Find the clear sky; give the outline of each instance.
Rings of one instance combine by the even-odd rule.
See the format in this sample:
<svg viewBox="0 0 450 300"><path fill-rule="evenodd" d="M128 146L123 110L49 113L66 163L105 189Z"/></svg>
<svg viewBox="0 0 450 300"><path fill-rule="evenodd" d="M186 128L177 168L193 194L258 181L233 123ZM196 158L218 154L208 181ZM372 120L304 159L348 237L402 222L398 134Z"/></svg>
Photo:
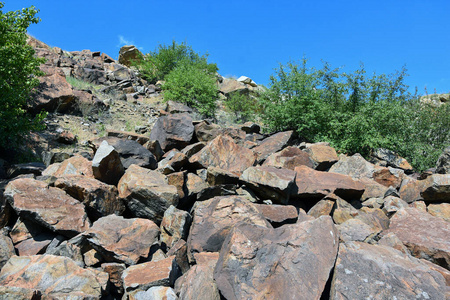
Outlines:
<svg viewBox="0 0 450 300"><path fill-rule="evenodd" d="M256 1L252 0L236 1L188 1L168 0L160 1L130 0L126 1L106 0L0 0L5 2L4 11L15 10L33 5L40 9L41 23L30 27L29 32L43 42L70 51L87 49L104 52L117 59L120 47L125 44L134 44L145 53L154 50L159 43L168 44L173 40L180 42L186 41L197 52L210 54L210 61L218 64L220 74L237 76L246 75L258 83L267 84L270 76L278 64L307 57L311 66L321 67L323 60L348 72L354 71L362 61L369 73L392 73L405 65L410 76L405 80L413 92L415 85L423 95L425 86L431 94L436 89L437 93L450 92L450 0L339 0Z"/></svg>

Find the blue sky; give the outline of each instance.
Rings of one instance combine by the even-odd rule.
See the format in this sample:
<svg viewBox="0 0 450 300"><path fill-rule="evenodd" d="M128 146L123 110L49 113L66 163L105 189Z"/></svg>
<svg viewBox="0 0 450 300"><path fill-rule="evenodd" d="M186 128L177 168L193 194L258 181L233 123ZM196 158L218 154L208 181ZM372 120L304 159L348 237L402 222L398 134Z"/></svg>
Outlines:
<svg viewBox="0 0 450 300"><path fill-rule="evenodd" d="M186 41L197 52L210 54L210 61L217 63L221 74L238 76L245 75L253 79L258 83L267 84L271 75L278 64L307 57L311 66L321 67L323 60L348 72L354 71L362 61L368 73L392 73L406 64L409 76L406 80L412 91L416 85L421 94L434 92L450 92L450 23L447 18L450 13L450 0L398 0L356 1L352 0L264 1L176 1L172 0L158 1L131 0L127 1L104 0L40 0L5 0L4 11L15 10L33 5L40 9L41 23L30 27L29 32L47 44L71 51L87 49L104 52L117 59L120 46L133 43L145 52L154 50L159 43L168 44L173 40L180 42Z"/></svg>

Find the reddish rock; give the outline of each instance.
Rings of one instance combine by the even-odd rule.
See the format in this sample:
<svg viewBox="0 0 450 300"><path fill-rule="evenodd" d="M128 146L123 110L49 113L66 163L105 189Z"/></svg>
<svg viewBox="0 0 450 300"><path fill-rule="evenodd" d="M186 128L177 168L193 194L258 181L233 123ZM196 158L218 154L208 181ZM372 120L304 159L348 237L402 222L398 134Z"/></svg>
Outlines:
<svg viewBox="0 0 450 300"><path fill-rule="evenodd" d="M176 187L179 197L179 199L183 199L186 195L185 179L187 171L182 171L184 172L178 172L172 173L167 175L168 184Z"/></svg>
<svg viewBox="0 0 450 300"><path fill-rule="evenodd" d="M176 150L171 150L168 156L161 160L158 164L158 170L162 173L167 175L168 174L173 173L179 171L188 163L188 159L185 154L182 153Z"/></svg>
<svg viewBox="0 0 450 300"><path fill-rule="evenodd" d="M264 161L263 166L270 166L294 170L296 166L304 165L311 168L314 168L314 164L307 152L303 151L296 147L290 146L278 152L272 154Z"/></svg>
<svg viewBox="0 0 450 300"><path fill-rule="evenodd" d="M390 167L388 168L378 168L374 171L373 175L373 179L377 182L387 187L391 186L397 190L400 186L404 177L406 176L402 170L396 169Z"/></svg>
<svg viewBox="0 0 450 300"><path fill-rule="evenodd" d="M403 182L399 190L400 197L405 201L408 203L414 203L412 202L423 200L423 198L421 194L421 192L424 188L425 184L425 180L417 180L413 178L409 177L403 181Z"/></svg>
<svg viewBox="0 0 450 300"><path fill-rule="evenodd" d="M338 161L338 157L335 149L327 145L318 143L319 144L308 144L304 150L304 151L308 153L314 165L314 169L321 171L327 170L334 164Z"/></svg>
<svg viewBox="0 0 450 300"><path fill-rule="evenodd" d="M243 171L249 167L254 165L256 161L256 155L252 150L241 147L236 144L231 137L225 136L219 136L211 141L201 150L190 158L189 162L200 168L217 167L228 171L238 176L240 176Z"/></svg>
<svg viewBox="0 0 450 300"><path fill-rule="evenodd" d="M282 225L292 223L296 223L298 216L297 210L294 206L290 205L276 205L258 204L254 204L258 210L274 227L278 227Z"/></svg>
<svg viewBox="0 0 450 300"><path fill-rule="evenodd" d="M251 150L255 151L257 154L258 163L264 160L272 154L282 150L286 147L289 146L289 142L293 139L294 133L293 131L287 131L285 132L280 132L273 135L263 140L259 145Z"/></svg>
<svg viewBox="0 0 450 300"><path fill-rule="evenodd" d="M66 160L65 160L60 164L58 168L52 175L58 177L64 175L82 175L93 178L94 177L92 169L92 162L91 162L82 156L78 154Z"/></svg>
<svg viewBox="0 0 450 300"><path fill-rule="evenodd" d="M403 242L415 257L426 259L448 269L450 268L450 241L448 237L450 236L450 223L438 217L435 217L426 212L413 208L400 209L391 219L390 227L383 235L391 232L397 235L399 239Z"/></svg>
<svg viewBox="0 0 450 300"><path fill-rule="evenodd" d="M187 238L189 229L192 219L191 215L187 212L178 209L171 205L165 212L160 228L161 228L161 243L169 249L173 247L180 239L186 240Z"/></svg>
<svg viewBox="0 0 450 300"><path fill-rule="evenodd" d="M412 258L392 248L364 243L358 242L351 242L340 245L332 282L330 299L445 299L445 282L442 275L432 270L418 259Z"/></svg>
<svg viewBox="0 0 450 300"><path fill-rule="evenodd" d="M12 256L16 255L12 241L10 238L2 233L0 233L0 270Z"/></svg>
<svg viewBox="0 0 450 300"><path fill-rule="evenodd" d="M190 268L190 266L187 255L187 246L185 240L179 239L166 254L167 257L174 255L175 256L175 260L178 266L180 267L182 274L186 273Z"/></svg>
<svg viewBox="0 0 450 300"><path fill-rule="evenodd" d="M95 178L105 183L109 184L116 185L124 173L124 166L123 166L118 153L113 146L109 145L107 141L103 141L100 146L97 150L93 159L92 164L93 173Z"/></svg>
<svg viewBox="0 0 450 300"><path fill-rule="evenodd" d="M338 233L330 217L324 217L300 223L287 225L274 229L266 228L250 224L240 223L230 233L224 243L214 273L214 278L221 293L226 299L320 299L335 261L338 249Z"/></svg>
<svg viewBox="0 0 450 300"><path fill-rule="evenodd" d="M89 220L85 212L84 205L58 188L50 187L45 183L32 179L25 178L15 180L9 183L6 188L4 195L7 200L20 217L37 223L42 226L53 231L69 237L73 237L77 234L86 230L89 228Z"/></svg>
<svg viewBox="0 0 450 300"><path fill-rule="evenodd" d="M375 166L369 162L364 159L360 154L354 154L353 156L349 156L339 155L339 161L332 166L328 172L337 173L350 176L354 179L363 179L361 178L373 179L373 174L375 171Z"/></svg>
<svg viewBox="0 0 450 300"><path fill-rule="evenodd" d="M211 186L223 184L237 184L239 180L239 177L232 173L226 170L220 168L212 167L208 167L207 172L207 181Z"/></svg>
<svg viewBox="0 0 450 300"><path fill-rule="evenodd" d="M214 139L221 134L221 132L222 128L218 125L207 121L203 121L195 125L195 134L198 140L203 143L206 143Z"/></svg>
<svg viewBox="0 0 450 300"><path fill-rule="evenodd" d="M103 263L101 266L101 270L109 275L109 281L110 281L112 285L111 292L115 294L123 294L124 292L122 277L123 272L126 268L125 264L117 263Z"/></svg>
<svg viewBox="0 0 450 300"><path fill-rule="evenodd" d="M331 215L334 205L335 202L331 200L327 200L323 199L318 202L309 210L307 214L314 217L315 218L317 218L324 215Z"/></svg>
<svg viewBox="0 0 450 300"><path fill-rule="evenodd" d="M427 209L428 213L429 213L434 216L439 217L449 222L450 222L450 203L441 203L437 204L431 203L433 204L428 205Z"/></svg>
<svg viewBox="0 0 450 300"><path fill-rule="evenodd" d="M76 138L74 134L68 131L63 131L57 135L57 141L60 143L66 144L70 145L75 143L76 142Z"/></svg>
<svg viewBox="0 0 450 300"><path fill-rule="evenodd" d="M345 199L354 200L359 200L364 192L364 185L358 181L353 180L350 176L334 173L317 171L305 166L300 166L295 168L295 172L297 173L296 182L298 189L298 196L301 198L309 197L314 198L321 198L329 193L333 193Z"/></svg>
<svg viewBox="0 0 450 300"><path fill-rule="evenodd" d="M445 202L449 201L450 197L450 174L435 174L428 177L423 181L423 185L421 195L426 202Z"/></svg>
<svg viewBox="0 0 450 300"><path fill-rule="evenodd" d="M198 194L209 188L209 184L201 178L201 177L197 175L192 173L188 173L186 177L186 185L187 197L196 198L197 198L197 194Z"/></svg>
<svg viewBox="0 0 450 300"><path fill-rule="evenodd" d="M241 221L248 223L270 228L272 227L260 213L254 205L243 197L235 196L228 196L224 197L216 197L212 199L201 202L197 202L194 207L193 221L187 242L188 246L188 253L190 262L194 260L193 254L200 252L218 252L221 248L224 240L233 226Z"/></svg>
<svg viewBox="0 0 450 300"><path fill-rule="evenodd" d="M187 114L183 113L184 114L174 114L160 117L155 124L151 132L150 137L151 140L156 140L160 143L161 147L165 152L174 148L179 149L179 150L185 147L189 144L193 137L194 131L194 126L192 122L192 118Z"/></svg>
<svg viewBox="0 0 450 300"><path fill-rule="evenodd" d="M187 146L180 151L184 154L185 154L188 159L196 153L198 152L205 147L205 143L199 142Z"/></svg>
<svg viewBox="0 0 450 300"><path fill-rule="evenodd" d="M368 178L362 178L358 180L363 184L364 184L365 188L363 195L361 197L362 200L364 200L372 198L384 198L385 195L389 188L381 184L380 184L373 180Z"/></svg>

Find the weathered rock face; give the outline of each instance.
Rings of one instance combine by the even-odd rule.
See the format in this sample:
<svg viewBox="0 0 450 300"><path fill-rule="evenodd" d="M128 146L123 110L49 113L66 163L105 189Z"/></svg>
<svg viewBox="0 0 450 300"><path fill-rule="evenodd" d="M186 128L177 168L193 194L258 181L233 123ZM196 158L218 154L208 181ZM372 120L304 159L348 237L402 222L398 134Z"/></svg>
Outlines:
<svg viewBox="0 0 450 300"><path fill-rule="evenodd" d="M429 213L434 216L440 217L445 220L449 222L450 222L450 203L440 203L436 204L432 204L428 205L427 209L428 213Z"/></svg>
<svg viewBox="0 0 450 300"><path fill-rule="evenodd" d="M168 249L172 248L180 239L186 240L188 235L189 228L192 220L192 218L188 212L184 211L178 209L171 205L164 213L164 217L161 223L161 243L165 245Z"/></svg>
<svg viewBox="0 0 450 300"><path fill-rule="evenodd" d="M408 177L407 179L403 180L402 184L399 190L400 197L405 201L409 203L414 203L414 202L423 200L423 195L422 197L421 193L424 189L424 188L426 181L422 180L418 180Z"/></svg>
<svg viewBox="0 0 450 300"><path fill-rule="evenodd" d="M446 201L450 202L450 174L435 174L427 177L423 182L423 187L421 193L421 195L426 202L439 202Z"/></svg>
<svg viewBox="0 0 450 300"><path fill-rule="evenodd" d="M158 224L161 222L165 210L171 205L177 206L178 200L178 193L176 187L168 184L166 176L158 172L140 167L132 164L118 183L119 197L123 199L126 205L135 216L150 219L154 221Z"/></svg>
<svg viewBox="0 0 450 300"><path fill-rule="evenodd" d="M0 271L2 268L6 263L15 253L14 246L11 239L7 236L2 233L0 233Z"/></svg>
<svg viewBox="0 0 450 300"><path fill-rule="evenodd" d="M57 170L52 174L46 174L51 175L58 177L64 175L83 175L87 177L94 177L92 169L92 162L91 162L82 156L78 154L65 160L59 165ZM44 170L43 174L46 172Z"/></svg>
<svg viewBox="0 0 450 300"><path fill-rule="evenodd" d="M312 160L314 165L314 169L322 171L327 170L335 163L339 160L335 149L327 145L321 144L310 144L303 150L310 155L311 160Z"/></svg>
<svg viewBox="0 0 450 300"><path fill-rule="evenodd" d="M338 162L333 165L329 170L329 172L342 174L350 176L354 179L368 178L371 179L373 178L373 174L375 171L375 166L369 162L364 159L360 154L356 154L352 156L345 156L341 155Z"/></svg>
<svg viewBox="0 0 450 300"><path fill-rule="evenodd" d="M296 166L304 165L314 169L314 164L307 152L303 151L296 147L289 146L284 149L271 155L264 161L263 166L270 166L294 170Z"/></svg>
<svg viewBox="0 0 450 300"><path fill-rule="evenodd" d="M263 140L260 145L252 149L257 153L258 162L262 162L264 160L270 155L283 149L288 146L290 141L292 140L294 135L293 131L288 131L284 132L280 132L273 135Z"/></svg>
<svg viewBox="0 0 450 300"><path fill-rule="evenodd" d="M246 169L254 165L256 161L256 155L252 150L241 147L236 144L231 137L225 136L219 136L210 142L201 150L190 158L189 162L203 168L214 167L220 168L228 171L238 176Z"/></svg>
<svg viewBox="0 0 450 300"><path fill-rule="evenodd" d="M103 141L100 146L97 150L93 159L92 164L93 173L95 178L99 180L108 184L116 185L124 173L124 167L121 162L120 157L118 153L113 146L109 145L107 141Z"/></svg>
<svg viewBox="0 0 450 300"><path fill-rule="evenodd" d="M131 66L133 60L136 60L142 57L142 53L133 45L125 45L120 48L119 53L119 60L118 58L119 63L127 66Z"/></svg>
<svg viewBox="0 0 450 300"><path fill-rule="evenodd" d="M167 151L175 148L180 150L188 145L191 140L192 140L194 131L194 126L192 122L192 118L187 114L183 113L184 114L176 114L165 116L160 117L155 124L151 132L150 137L151 140L157 140L160 144L163 150Z"/></svg>
<svg viewBox="0 0 450 300"><path fill-rule="evenodd" d="M403 158L394 152L390 150L382 148L378 148L373 151L372 156L376 159L383 161L389 166L396 168L402 169L406 172L412 172L413 170L412 166Z"/></svg>
<svg viewBox="0 0 450 300"><path fill-rule="evenodd" d="M382 234L394 233L407 247L414 256L420 258L424 258L441 266L448 269L450 268L450 241L448 237L450 236L450 223L438 217L435 217L426 212L413 208L400 209L391 219L389 229Z"/></svg>
<svg viewBox="0 0 450 300"><path fill-rule="evenodd" d="M72 237L79 233L84 231L89 228L90 223L84 209L84 205L61 190L57 188L49 187L46 183L31 179L26 178L15 180L9 183L6 188L4 196L16 212L21 218L33 221L50 230L59 233L68 237Z"/></svg>
<svg viewBox="0 0 450 300"><path fill-rule="evenodd" d="M194 253L205 252L218 252L221 248L223 242L231 229L236 223L240 221L268 228L272 227L260 213L254 205L243 197L233 196L228 196L224 197L216 197L212 199L201 202L197 202L194 208L193 220L189 236L187 241L188 245L188 251L189 258L192 262Z"/></svg>
<svg viewBox="0 0 450 300"><path fill-rule="evenodd" d="M266 299L274 297L278 299L320 299L331 270L334 265L338 248L338 233L330 217L321 217L315 220L294 224L286 225L276 229L265 228L251 224L239 224L230 233L224 243L215 269L214 276L217 285L222 295L227 299Z"/></svg>
<svg viewBox="0 0 450 300"><path fill-rule="evenodd" d="M443 152L439 158L436 165L436 173L445 174L450 174L450 146L443 151Z"/></svg>
<svg viewBox="0 0 450 300"><path fill-rule="evenodd" d="M437 272L431 270L428 266L417 259L411 258L401 252L389 247L374 245L358 242L351 242L340 245L333 278L331 294L330 299L445 299L445 282L443 276Z"/></svg>
<svg viewBox="0 0 450 300"><path fill-rule="evenodd" d="M254 204L258 210L274 227L278 227L285 224L295 223L297 221L298 215L297 209L291 205L278 205Z"/></svg>
<svg viewBox="0 0 450 300"><path fill-rule="evenodd" d="M28 292L39 291L45 298L58 299L66 299L69 297L75 299L99 299L102 295L102 283L99 277L99 272L81 268L71 260L65 257L49 255L42 256L13 256L2 269L0 273L0 286L15 288L21 288Z"/></svg>

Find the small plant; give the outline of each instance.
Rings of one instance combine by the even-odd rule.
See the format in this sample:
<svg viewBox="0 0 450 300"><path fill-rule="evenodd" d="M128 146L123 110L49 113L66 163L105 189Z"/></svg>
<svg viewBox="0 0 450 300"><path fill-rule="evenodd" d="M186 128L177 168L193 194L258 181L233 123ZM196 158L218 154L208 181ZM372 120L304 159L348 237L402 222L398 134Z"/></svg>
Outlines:
<svg viewBox="0 0 450 300"><path fill-rule="evenodd" d="M254 119L256 115L260 112L260 106L258 102L257 97L247 94L236 93L232 93L225 101L224 105L228 111L234 113L236 122L245 122Z"/></svg>

